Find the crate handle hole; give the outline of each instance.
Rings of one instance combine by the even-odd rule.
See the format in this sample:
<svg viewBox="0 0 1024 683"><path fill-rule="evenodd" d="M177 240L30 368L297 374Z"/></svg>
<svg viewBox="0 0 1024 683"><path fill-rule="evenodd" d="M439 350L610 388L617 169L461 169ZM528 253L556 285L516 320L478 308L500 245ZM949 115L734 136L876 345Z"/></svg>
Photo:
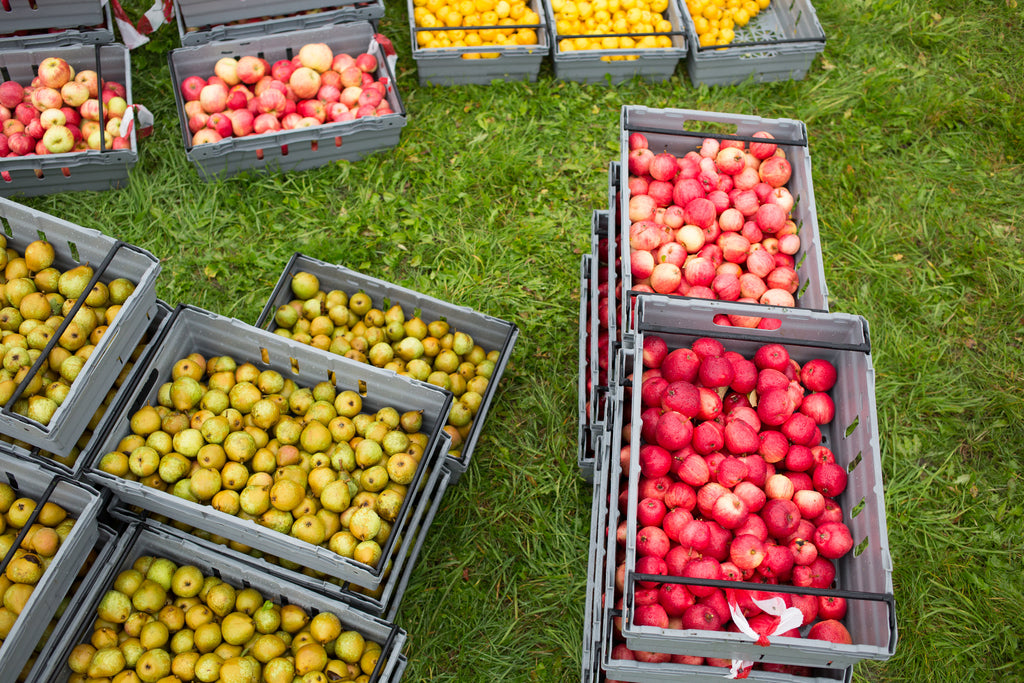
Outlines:
<svg viewBox="0 0 1024 683"><path fill-rule="evenodd" d="M290 358L290 364L291 370L293 374L298 375L299 373L299 364L296 358Z"/></svg>
<svg viewBox="0 0 1024 683"><path fill-rule="evenodd" d="M315 152L318 151L318 141L314 140L311 143L310 148L311 146L311 151Z"/></svg>
<svg viewBox="0 0 1024 683"><path fill-rule="evenodd" d="M862 457L862 452L858 452L858 453L853 459L847 468L847 473L852 473L857 466L859 465L862 460L863 456Z"/></svg>
<svg viewBox="0 0 1024 683"><path fill-rule="evenodd" d="M269 351L265 347L261 347L260 351L261 359L264 364L269 364Z"/></svg>
<svg viewBox="0 0 1024 683"><path fill-rule="evenodd" d="M337 148L342 146L342 137L340 136L335 136L334 140L335 142L335 147Z"/></svg>
<svg viewBox="0 0 1024 683"><path fill-rule="evenodd" d="M368 392L368 388L366 382L361 379L358 382L358 393L363 397L367 396Z"/></svg>

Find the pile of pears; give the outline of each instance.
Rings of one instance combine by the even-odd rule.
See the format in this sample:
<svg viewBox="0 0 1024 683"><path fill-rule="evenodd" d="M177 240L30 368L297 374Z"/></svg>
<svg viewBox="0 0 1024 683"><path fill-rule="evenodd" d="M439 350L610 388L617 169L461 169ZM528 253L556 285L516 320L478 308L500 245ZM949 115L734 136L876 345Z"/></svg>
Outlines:
<svg viewBox="0 0 1024 683"><path fill-rule="evenodd" d="M368 681L381 655L382 645L368 639L357 630L348 629L337 615L326 610L312 615L298 604L273 602L254 588L238 588L190 564L179 564L167 558L146 554L121 571L96 606L96 617L88 641L74 645L66 661L73 673L68 683L103 680L113 683L153 683L157 681L188 681L234 683L326 683L330 681Z"/></svg>
<svg viewBox="0 0 1024 683"><path fill-rule="evenodd" d="M37 679L30 677L30 673L35 666L39 655L53 634L55 628L71 604L78 590L83 588L83 583L97 560L98 556L98 548L103 544L109 542L109 538L100 538L97 543L89 552L67 592L62 598L32 653L26 661L18 678L18 683L36 683Z"/></svg>
<svg viewBox="0 0 1024 683"><path fill-rule="evenodd" d="M294 298L276 309L274 319L276 334L361 362L392 370L398 374L435 385L451 392L454 397L445 429L451 437L450 457L461 458L463 445L470 431L500 356L500 350L484 350L467 332L455 330L444 320L423 321L419 316L407 317L400 304L394 304L382 311L366 292L347 293L338 289L322 291L317 275L302 270L292 276L290 284Z"/></svg>
<svg viewBox="0 0 1024 683"><path fill-rule="evenodd" d="M324 381L312 387L300 387L273 369L263 369L226 355L207 358L195 352L174 362L169 379L158 388L155 404L149 402L130 415L130 433L121 438L116 448L100 457L98 469L256 523L373 567L378 563L429 440L420 409L403 413L388 405L372 412L363 410L362 396L354 390L339 391L333 383Z"/></svg>
<svg viewBox="0 0 1024 683"><path fill-rule="evenodd" d="M86 361L137 285L127 278L116 278L108 282L99 281L87 292L95 271L87 262L64 271L54 266L56 254L52 243L40 239L27 244L23 254L7 245L6 238L0 233L0 267L4 268L0 290L0 405L5 405L12 397L21 381L31 373L31 369L78 300L84 297L84 301L55 343L13 407L13 411L46 426L66 397Z"/></svg>
<svg viewBox="0 0 1024 683"><path fill-rule="evenodd" d="M51 501L45 501L21 543L14 549L14 554L0 577L0 593L3 597L3 603L0 607L0 645L6 639L45 572L76 522L63 507ZM7 483L0 483L0 558L4 558L17 541L17 537L39 504L38 500L21 495Z"/></svg>
<svg viewBox="0 0 1024 683"><path fill-rule="evenodd" d="M82 452L93 438L95 431L123 385L149 341L145 338L136 348L115 379L113 386L107 390L79 438L67 453L57 453L42 449L38 449L38 454L43 457L48 458L69 468L74 466ZM0 435L0 440L7 441L27 450L31 451L34 447L30 444L7 435Z"/></svg>
<svg viewBox="0 0 1024 683"><path fill-rule="evenodd" d="M203 540L220 545L280 567L333 585L344 591L361 594L371 598L382 598L386 586L383 582L376 588L370 588L358 585L350 580L339 578L305 566L301 563L269 554L243 543L212 532L194 527L184 522L174 520L164 515L150 514L149 519L185 532ZM383 577L387 578L392 574L393 563L389 561L384 568Z"/></svg>

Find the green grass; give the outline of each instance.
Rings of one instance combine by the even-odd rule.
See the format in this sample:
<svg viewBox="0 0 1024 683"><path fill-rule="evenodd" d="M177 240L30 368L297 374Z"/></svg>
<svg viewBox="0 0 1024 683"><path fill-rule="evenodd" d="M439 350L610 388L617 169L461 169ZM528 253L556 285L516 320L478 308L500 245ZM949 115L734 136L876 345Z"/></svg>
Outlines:
<svg viewBox="0 0 1024 683"><path fill-rule="evenodd" d="M300 173L203 182L185 158L175 114L165 53L178 41L171 25L132 55L134 95L158 117L155 135L144 140L129 189L99 194L68 194L25 200L27 204L149 249L164 261L157 294L170 303L190 303L253 322L290 255L299 250L516 323L521 334L466 476L446 493L397 618L410 635L408 681L570 681L578 679L591 496L576 469L576 357L579 258L588 249L591 211L606 208L608 162L618 158L618 115L624 103L803 119L810 133L815 198L832 310L862 315L870 322L900 644L890 662L857 665L857 681L1015 681L1024 662L1019 634L1024 633L1024 486L1024 390L1024 179L1024 14L1016 1L862 0L814 2L829 42L804 81L708 89L691 87L682 66L669 82L587 86L554 80L546 63L537 82L447 88L418 86L403 4L390 0L382 27L399 48L398 85L409 115L398 147L362 160Z"/></svg>

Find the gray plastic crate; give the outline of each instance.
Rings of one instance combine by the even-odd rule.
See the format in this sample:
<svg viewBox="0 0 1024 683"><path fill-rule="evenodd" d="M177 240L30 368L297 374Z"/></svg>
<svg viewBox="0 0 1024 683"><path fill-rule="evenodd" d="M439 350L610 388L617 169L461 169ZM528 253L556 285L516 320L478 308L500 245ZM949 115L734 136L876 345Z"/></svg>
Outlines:
<svg viewBox="0 0 1024 683"><path fill-rule="evenodd" d="M537 45L515 46L489 46L456 48L420 48L416 39L417 32L424 30L444 30L443 28L423 29L415 25L413 0L406 0L413 58L416 62L419 82L421 86L432 85L444 86L473 84L486 85L496 80L505 81L536 81L544 58L550 53L549 40L544 11L539 0L530 0L529 4L540 20L539 25L528 25L537 33ZM479 59L466 59L462 56L470 53L491 53L499 56Z"/></svg>
<svg viewBox="0 0 1024 683"><path fill-rule="evenodd" d="M608 217L605 227L605 236L607 244L606 258L608 265L608 285L607 314L609 339L607 360L610 379L613 375L617 349L622 345L622 327L620 323L620 304L622 297L616 295L616 289L621 285L620 246L621 224L620 204L621 166L619 161L613 161L609 163L608 210Z"/></svg>
<svg viewBox="0 0 1024 683"><path fill-rule="evenodd" d="M374 38L374 28L368 21L349 23L178 48L169 52L168 59L182 137L187 158L193 163L204 180L230 176L243 172L287 172L317 168L336 161L357 161L371 154L396 146L407 120L405 108L397 90L395 77L379 43ZM355 55L366 51L378 59L378 76L387 78L388 90L386 98L395 113L238 138L230 137L217 142L193 146L180 85L190 75L211 76L216 61L225 56L259 55L271 62L294 57L303 44L325 42L335 53L346 52Z"/></svg>
<svg viewBox="0 0 1024 683"><path fill-rule="evenodd" d="M99 1L71 0L10 0L9 9L0 4L0 23L5 33L11 32L90 27L103 23L104 18L103 3Z"/></svg>
<svg viewBox="0 0 1024 683"><path fill-rule="evenodd" d="M7 637L0 646L0 683L7 683L15 681L43 634L89 553L99 537L98 519L104 505L104 500L98 491L50 470L0 454L0 481L11 485L19 495L35 499L41 508L43 502L50 501L64 508L76 521L39 581Z"/></svg>
<svg viewBox="0 0 1024 683"><path fill-rule="evenodd" d="M48 680L40 673L61 646L59 636L65 625L75 618L79 611L86 609L84 602L86 593L113 555L118 540L118 531L101 520L97 526L97 540L73 578L72 583L61 602L63 611L51 619L49 633L44 633L36 645L34 652L35 661L21 680L28 682ZM62 611L60 606L57 611Z"/></svg>
<svg viewBox="0 0 1024 683"><path fill-rule="evenodd" d="M299 605L310 615L325 611L337 615L341 621L343 630L357 630L367 639L382 644L382 655L371 681L398 683L405 666L402 654L409 634L392 623L365 613L345 603L306 588L294 585L194 543L192 539L170 534L161 530L134 525L127 528L118 538L113 556L89 587L84 604L86 608L79 610L59 635L60 643L36 680L65 681L72 675L66 664L67 656L76 644L88 641L95 618L95 608L120 571L129 567L143 555L168 558L176 563L196 566L206 575L212 575L238 588L254 588L278 604L287 603Z"/></svg>
<svg viewBox="0 0 1024 683"><path fill-rule="evenodd" d="M590 413L590 393L587 386L587 380L590 375L590 335L588 327L592 298L591 294L590 277L592 256L584 253L581 257L580 272L580 303L578 323L579 327L578 350L578 465L582 477L588 482L593 482L594 470Z"/></svg>
<svg viewBox="0 0 1024 683"><path fill-rule="evenodd" d="M597 650L599 646L599 624L604 602L601 590L603 585L602 579L604 575L609 531L609 509L610 503L608 495L611 469L607 462L608 453L603 444L595 451L595 459L602 463L601 467L595 469L591 487L593 492L587 572L588 577L584 613L584 626L582 644L584 652ZM588 664L584 655L584 668Z"/></svg>
<svg viewBox="0 0 1024 683"><path fill-rule="evenodd" d="M608 211L594 211L591 216L590 251L591 256L590 269L591 292L590 297L591 335L590 355L591 383L593 387L591 401L593 408L591 412L591 422L597 427L603 427L608 421L607 398L607 388L611 380L611 366L609 360L611 345L611 332L602 332L600 308L601 296L602 240L605 240L608 232ZM607 349L601 349L601 334L607 335Z"/></svg>
<svg viewBox="0 0 1024 683"><path fill-rule="evenodd" d="M413 515L408 526L409 530L392 548L384 581L376 591L368 592L349 582L334 582L298 571L288 569L278 563L245 553L210 539L187 532L152 518L147 518L142 522L145 526L160 529L171 535L183 536L211 552L226 556L290 583L342 601L368 614L388 620L394 620L418 556L450 481L450 472L442 468L435 468L421 483L420 490L413 492ZM130 512L119 509L114 511L114 515L130 520L134 516ZM438 440L439 453L446 447L445 440Z"/></svg>
<svg viewBox="0 0 1024 683"><path fill-rule="evenodd" d="M186 26L193 27L211 26L231 21L266 19L279 16L285 13L292 14L303 12L320 11L329 8L356 4L356 0L332 0L328 2L321 0L291 0L286 7L274 0L244 0L240 2L229 0L175 0L175 9Z"/></svg>
<svg viewBox="0 0 1024 683"><path fill-rule="evenodd" d="M423 432L430 436L410 488L417 488L428 472L441 465L436 448L452 396L432 386L338 356L331 356L236 320L182 304L174 312L155 353L135 389L111 424L85 476L97 485L110 489L121 501L285 559L372 590L384 583L384 563L372 567L259 525L139 483L101 471L97 465L104 454L115 449L122 437L130 433L130 416L147 402L153 405L160 385L169 380L174 362L195 351L206 356L229 355L241 362L250 362L261 369L272 368L301 386L311 387L321 381L331 381L341 390L356 390L362 395L364 413L390 406L400 411L423 410ZM382 556L388 556L397 540L407 531L412 512L412 500L406 498L394 522L391 536L382 546Z"/></svg>
<svg viewBox="0 0 1024 683"><path fill-rule="evenodd" d="M22 156L0 159L0 197L33 196L75 191L102 191L124 187L129 183L131 171L138 159L136 131L134 126L129 136L130 148L79 151L62 154ZM35 70L43 59L53 56L64 58L77 71L94 70L105 80L115 80L125 85L128 104L133 103L129 49L120 44L76 45L44 46L0 52L0 80L13 79L26 86L36 76Z"/></svg>
<svg viewBox="0 0 1024 683"><path fill-rule="evenodd" d="M777 637L765 648L739 633L662 629L632 625L632 593L629 589L635 569L639 464L634 457L630 470L626 559L627 586L622 630L631 647L636 649L828 668L845 668L863 660L885 660L893 656L897 640L892 577L892 560L889 552L875 399L874 376L867 321L859 316L774 307L770 314L782 321L779 330L743 330L715 325L714 315L734 313L753 316L762 306L716 301L682 301L652 294L639 300L637 348L648 334L663 337L670 350L690 345L696 338L711 337L720 341L727 349L751 358L758 347L767 343L782 343L799 364L813 358L826 358L837 368L838 378L832 394L835 405L835 420L821 427L823 442L835 453L836 461L848 471L848 486L838 499L856 549L835 562L837 589L889 599L848 599L848 612L844 620L855 642L851 646L813 639ZM622 408L631 411L633 424L640 424L642 408L639 391L634 391L632 404ZM640 448L640 429L632 429L631 453Z"/></svg>
<svg viewBox="0 0 1024 683"><path fill-rule="evenodd" d="M736 27L734 42L728 46L703 48L699 46L694 24L687 11L684 23L691 47L685 63L692 84L712 86L737 84L750 80L756 83L762 83L783 80L800 80L805 77L816 55L824 50L826 37L810 0L774 0L744 27Z"/></svg>
<svg viewBox="0 0 1024 683"><path fill-rule="evenodd" d="M63 472L75 479L79 479L86 466L91 460L92 451L101 441L106 422L119 412L120 406L136 383L149 355L154 352L154 348L147 343L158 336L162 327L167 321L172 310L170 306L161 300L157 300L146 330L140 340L143 349L111 402L98 420L86 444L82 446L78 456L71 460L70 452L52 453L47 450L14 441L6 441L7 437L0 435L0 452L19 458L40 463ZM94 413L93 420L97 419Z"/></svg>
<svg viewBox="0 0 1024 683"><path fill-rule="evenodd" d="M66 24L62 11L57 11L45 17L48 21L44 27L34 29L12 30L7 27L8 13L0 6L0 27L3 32L0 36L0 50L21 50L45 47L57 47L66 45L101 44L113 42L115 37L111 12L109 4L97 2L98 20L92 23ZM47 13L46 4L37 1L35 13ZM24 11L21 7L14 9L20 2L16 0L12 5L11 13ZM87 6L89 3L75 2L75 6ZM66 7L67 3L56 3Z"/></svg>
<svg viewBox="0 0 1024 683"><path fill-rule="evenodd" d="M801 240L800 250L794 255L800 287L795 296L797 308L824 311L829 310L813 187L807 129L803 122L791 119L769 119L753 116L679 109L654 109L640 106L623 105L620 119L620 228L622 257L621 262L621 323L624 333L635 329L635 302L638 292L631 292L632 282L629 254L629 230L628 207L630 198L628 165L629 137L634 131L646 135L651 149L656 152L667 151L679 156L698 148L705 137L736 138L745 140L758 131L767 131L775 137L774 142L784 149L792 167L792 175L786 186L796 201L790 214L798 227ZM726 134L719 132L723 127L731 131ZM709 125L716 130L712 133L706 132Z"/></svg>
<svg viewBox="0 0 1024 683"><path fill-rule="evenodd" d="M106 282L119 277L126 277L136 284L135 292L129 297L85 364L70 391L47 425L31 420L4 407L0 408L0 433L56 453L67 453L81 435L93 414L96 396L105 394L133 352L149 324L156 305L155 282L161 268L159 260L147 251L111 238L96 230L88 229L0 197L0 228L7 234L7 244L20 252L31 242L42 236L54 245L56 253L55 267L63 270L88 261L100 280Z"/></svg>
<svg viewBox="0 0 1024 683"><path fill-rule="evenodd" d="M613 640L610 614L606 613L601 625L603 629L599 662L600 676L593 680L601 681L612 680L639 683L678 683L682 681L689 683L720 683L728 677L729 669L710 665L692 665L676 663L656 664L630 660L614 659L610 657L610 644ZM842 669L812 669L809 676L767 671L756 667L747 674L746 680L762 683L833 683L838 682L851 683L853 679L853 666Z"/></svg>
<svg viewBox="0 0 1024 683"><path fill-rule="evenodd" d="M550 0L544 0L544 9L550 37L554 78L589 83L604 83L617 84L637 77L651 81L666 81L674 75L680 62L688 54L688 41L685 31L679 1L671 0L664 14L672 25L672 47L661 48L631 49L568 50L564 51L559 47L561 38L557 32L554 11ZM610 61L611 56L636 56L636 59ZM623 34L608 34L617 37Z"/></svg>
<svg viewBox="0 0 1024 683"><path fill-rule="evenodd" d="M254 8L259 8L261 3L247 2L208 2L203 4L219 8L219 12L205 8L200 12L194 12L196 3L190 3L186 0L175 0L176 18L180 40L183 46L203 45L211 42L254 37L357 21L377 21L384 16L384 0L320 3L318 7L302 12L282 16L280 3L267 4L262 7L270 17L260 20L262 14L253 14ZM191 23L197 15L207 19L206 23ZM190 6L187 12L183 6Z"/></svg>
<svg viewBox="0 0 1024 683"><path fill-rule="evenodd" d="M457 482L467 469L501 378L510 359L519 332L517 326L512 323L480 313L469 308L458 306L339 265L330 264L296 252L286 265L268 301L255 324L258 328L274 330L274 313L279 306L285 304L293 298L290 286L291 276L303 270L318 276L322 290L338 289L350 294L359 291L367 293L376 305L385 300L391 305L400 304L406 312L415 311L426 321L441 319L448 321L453 328L462 329L471 335L475 342L488 351L499 350L499 356L472 427L464 441L460 458L450 454L446 459L446 465L453 473L452 483ZM317 349L317 353L332 354Z"/></svg>
<svg viewBox="0 0 1024 683"><path fill-rule="evenodd" d="M589 419L594 428L602 428L607 420L607 402L608 366L602 374L602 363L600 343L601 329L599 310L600 292L599 270L601 261L600 244L602 236L607 233L608 211L593 211L591 223L590 286L588 315L590 320L588 365L590 377L590 402Z"/></svg>

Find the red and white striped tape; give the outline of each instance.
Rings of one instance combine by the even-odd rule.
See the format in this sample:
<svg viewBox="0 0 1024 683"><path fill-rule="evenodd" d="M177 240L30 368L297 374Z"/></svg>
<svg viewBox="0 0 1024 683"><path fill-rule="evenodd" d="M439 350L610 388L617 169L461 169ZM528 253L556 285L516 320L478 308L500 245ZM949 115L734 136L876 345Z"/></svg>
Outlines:
<svg viewBox="0 0 1024 683"><path fill-rule="evenodd" d="M128 49L133 49L144 44L149 40L148 36L165 23L170 22L174 15L172 0L156 0L152 6L137 22L133 22L126 12L117 0L103 0L110 4L116 22L123 40Z"/></svg>

